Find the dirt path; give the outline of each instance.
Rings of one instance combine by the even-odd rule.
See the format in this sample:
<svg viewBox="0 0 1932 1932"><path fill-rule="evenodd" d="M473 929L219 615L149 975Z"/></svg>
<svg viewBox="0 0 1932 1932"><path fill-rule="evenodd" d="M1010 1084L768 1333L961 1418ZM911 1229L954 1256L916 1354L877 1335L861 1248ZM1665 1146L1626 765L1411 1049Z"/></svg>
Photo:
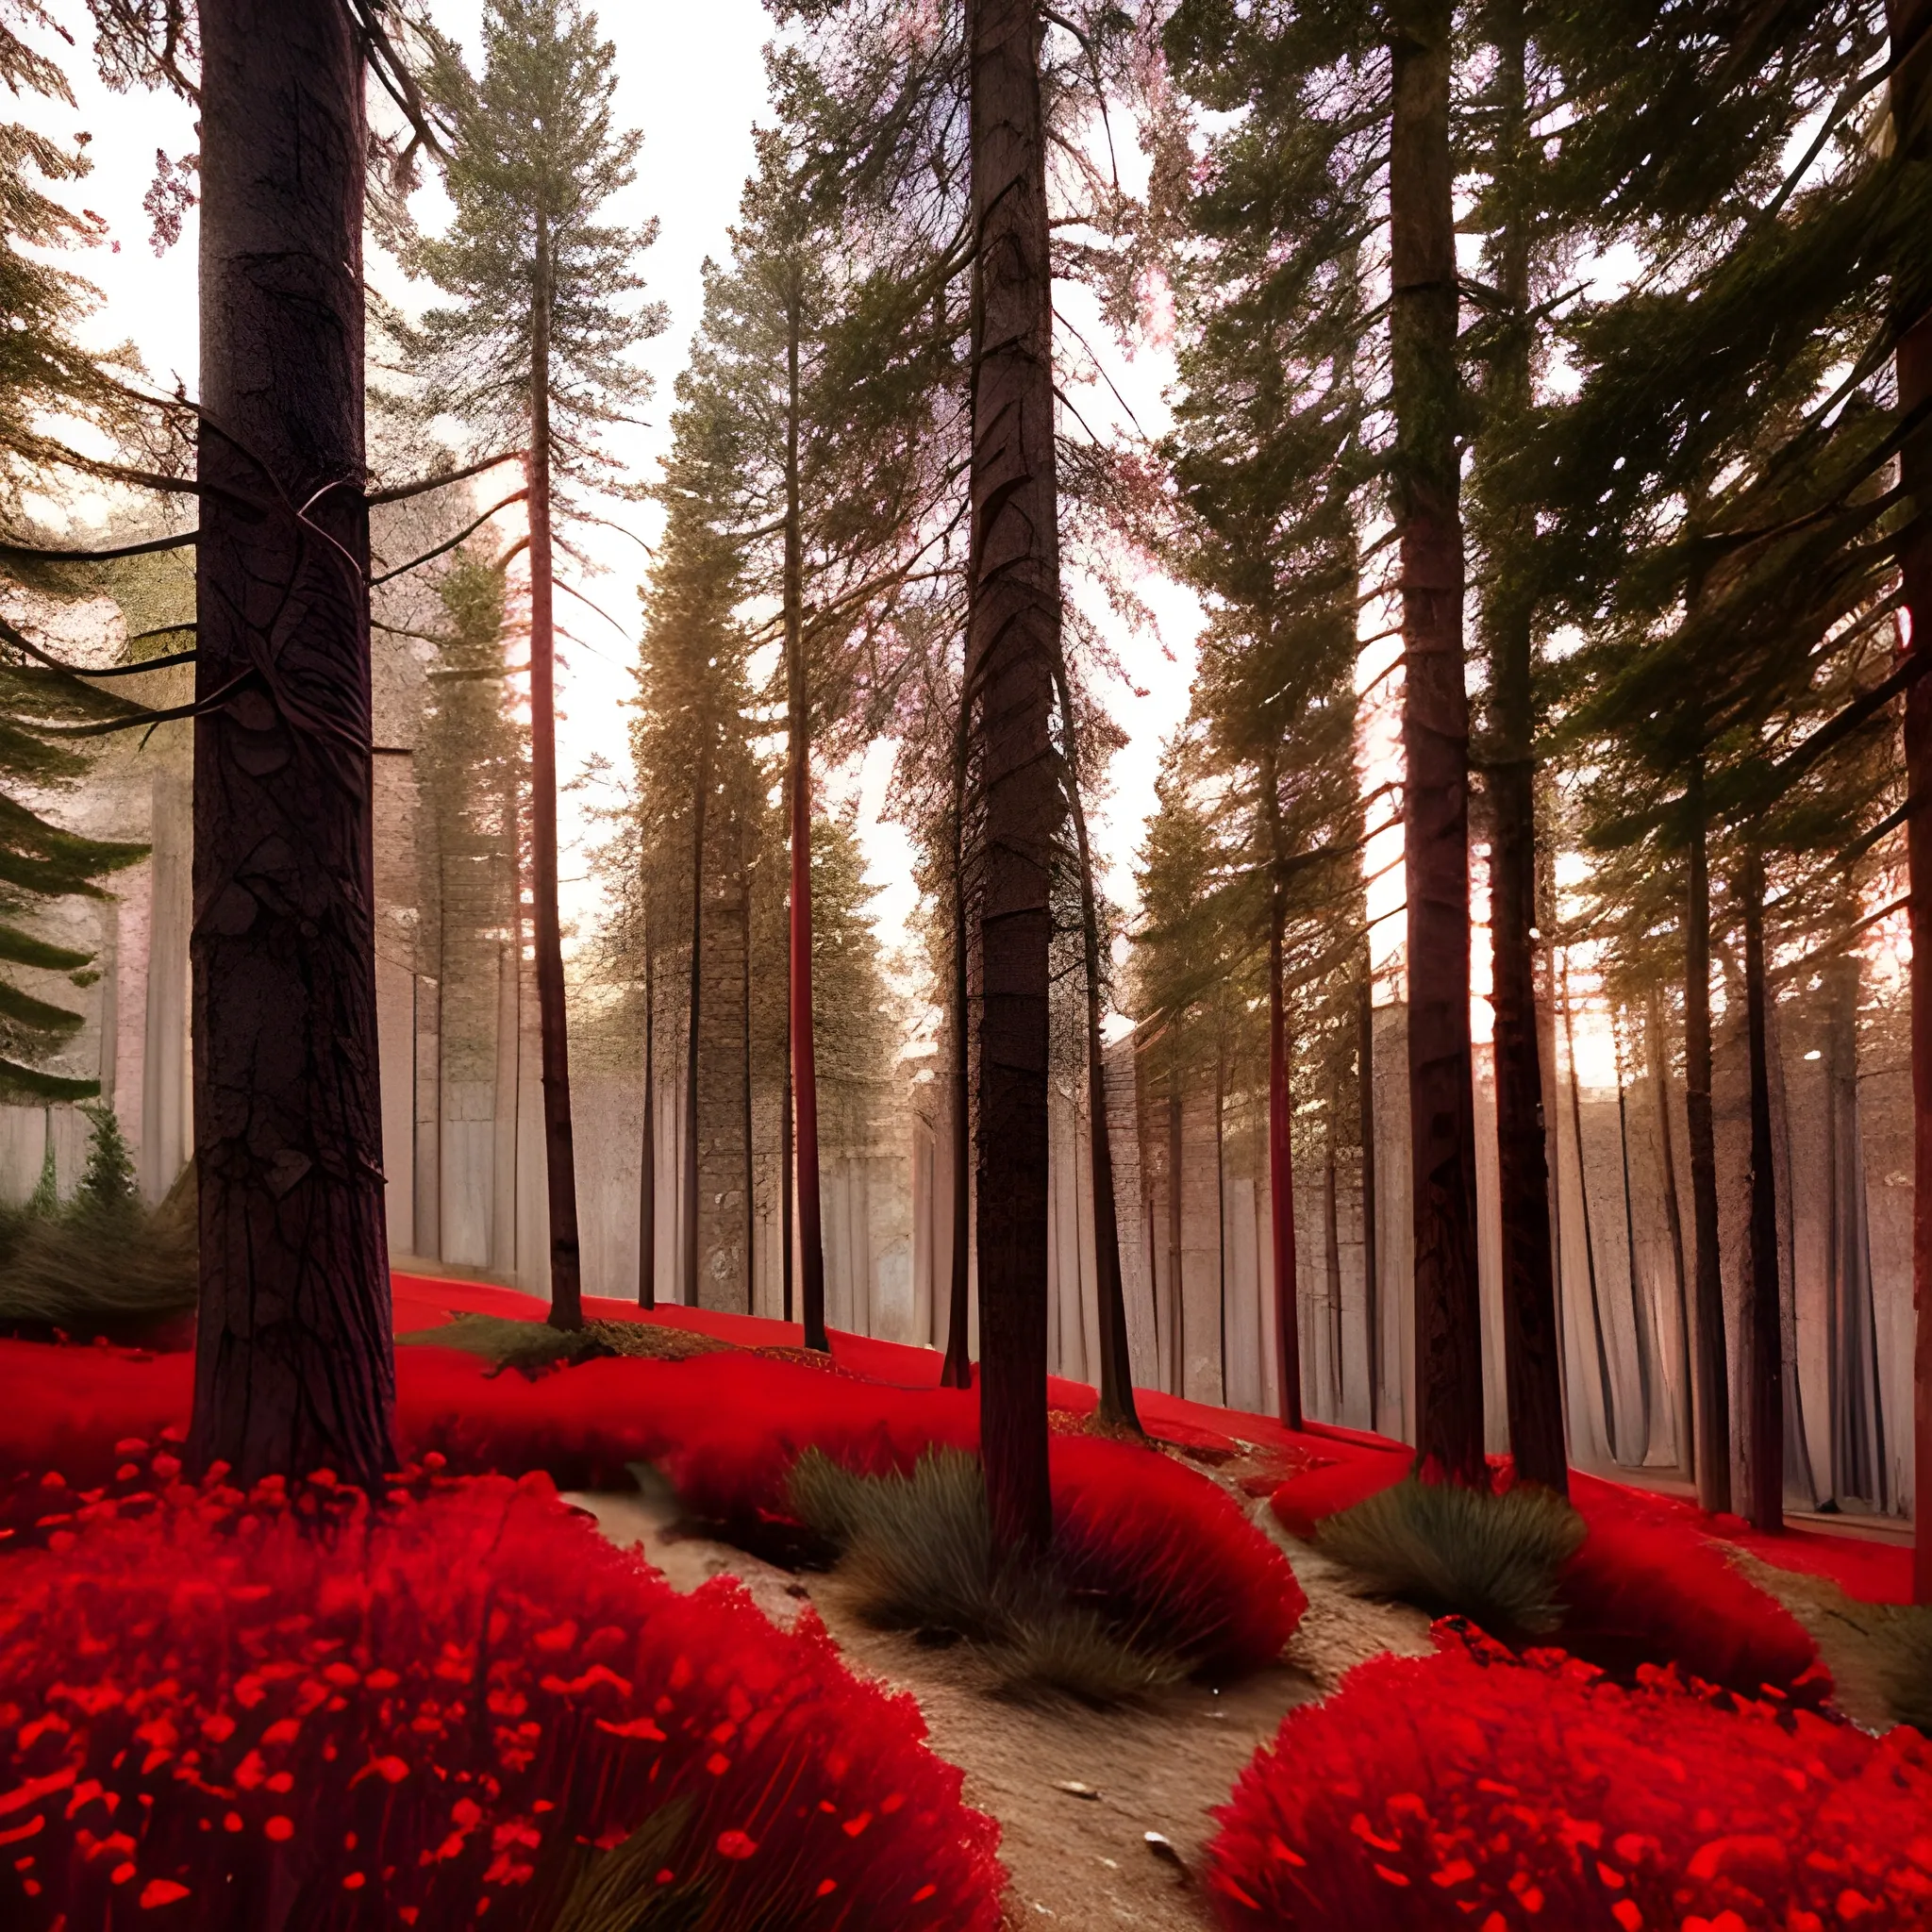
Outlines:
<svg viewBox="0 0 1932 1932"><path fill-rule="evenodd" d="M1894 1720L1884 1682L1898 1661L1887 1631L1888 1610L1852 1598L1833 1580L1773 1566L1742 1549L1731 1545L1726 1552L1744 1574L1780 1601L1814 1640L1834 1681L1834 1703L1853 1722L1874 1731L1886 1729Z"/></svg>
<svg viewBox="0 0 1932 1932"><path fill-rule="evenodd" d="M1192 1685L1141 1709L1095 1712L1074 1704L1022 1705L994 1696L969 1648L930 1649L903 1635L874 1630L844 1612L831 1576L794 1576L730 1546L679 1534L671 1499L602 1492L572 1496L620 1546L638 1546L676 1588L690 1590L720 1573L739 1576L766 1614L787 1624L808 1596L855 1668L915 1695L924 1714L934 1749L965 1772L965 1798L1002 1822L1009 1925L1111 1932L1202 1927L1211 1923L1192 1874L1212 1827L1210 1809L1224 1802L1257 1747L1272 1739L1286 1708L1328 1688L1347 1667L1380 1649L1426 1650L1426 1621L1417 1612L1362 1603L1339 1588L1330 1566L1298 1544L1284 1541L1311 1604L1283 1666L1220 1691ZM1148 1833L1159 1833L1175 1857L1150 1849Z"/></svg>

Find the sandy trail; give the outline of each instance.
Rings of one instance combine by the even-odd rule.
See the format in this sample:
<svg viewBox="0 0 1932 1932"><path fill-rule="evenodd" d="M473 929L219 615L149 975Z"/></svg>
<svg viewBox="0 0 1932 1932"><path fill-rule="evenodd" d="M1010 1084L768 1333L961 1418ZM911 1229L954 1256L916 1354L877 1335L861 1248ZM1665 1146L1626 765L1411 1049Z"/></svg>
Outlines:
<svg viewBox="0 0 1932 1932"><path fill-rule="evenodd" d="M1093 1711L1073 1703L1024 1705L997 1696L969 1646L932 1649L903 1634L874 1630L845 1612L833 1576L796 1576L735 1548L679 1531L673 1500L632 1492L573 1495L615 1543L641 1549L676 1588L691 1590L717 1574L736 1575L774 1621L788 1623L808 1597L855 1669L918 1698L934 1748L965 1773L965 1799L1001 1821L1009 1925L1113 1932L1204 1927L1211 1923L1194 1876L1212 1820L1257 1747L1272 1739L1287 1708L1325 1690L1352 1664L1382 1649L1426 1650L1426 1620L1414 1611L1362 1602L1341 1589L1332 1567L1300 1544L1283 1541L1311 1605L1282 1666L1221 1690L1192 1684L1134 1710ZM1147 1833L1159 1833L1178 1856L1178 1864L1149 1848Z"/></svg>

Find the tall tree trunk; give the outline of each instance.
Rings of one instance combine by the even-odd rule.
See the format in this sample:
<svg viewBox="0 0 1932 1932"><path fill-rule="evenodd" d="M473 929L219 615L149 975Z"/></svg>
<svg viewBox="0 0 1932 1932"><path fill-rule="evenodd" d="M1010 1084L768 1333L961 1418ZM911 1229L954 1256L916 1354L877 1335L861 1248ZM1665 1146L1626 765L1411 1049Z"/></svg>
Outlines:
<svg viewBox="0 0 1932 1932"><path fill-rule="evenodd" d="M1279 1418L1287 1427L1299 1430L1304 1421L1298 1315L1299 1304L1292 1161L1291 1071L1284 979L1285 862L1276 745L1271 740L1261 751L1259 775L1269 836L1269 1051L1268 1139L1272 1261L1276 1335L1275 1352Z"/></svg>
<svg viewBox="0 0 1932 1932"><path fill-rule="evenodd" d="M1503 538L1510 554L1483 600L1482 616L1490 662L1494 758L1487 782L1493 824L1491 865L1493 1037L1500 1209L1504 1363L1511 1453L1519 1474L1567 1494L1567 1457L1560 1345L1549 1200L1549 1168L1535 993L1536 856L1534 725L1534 608L1519 559L1534 538L1533 522L1520 515ZM1507 158L1512 189L1495 266L1507 333L1490 370L1492 437L1516 439L1533 402L1527 176L1526 37L1521 0L1508 0L1492 14L1500 110L1496 145Z"/></svg>
<svg viewBox="0 0 1932 1932"><path fill-rule="evenodd" d="M1462 635L1464 575L1457 435L1458 297L1449 125L1453 10L1449 0L1396 0L1391 27L1391 233L1392 400L1395 419L1394 497L1400 538L1405 685L1407 956L1413 1172L1416 1420L1419 1462L1473 1486L1486 1482L1470 1013L1470 904L1468 868L1468 720Z"/></svg>
<svg viewBox="0 0 1932 1932"><path fill-rule="evenodd" d="M1338 1189L1338 1139L1337 1119L1340 1098L1340 1080L1331 1077L1324 1130L1324 1300L1334 1422L1343 1421L1345 1373Z"/></svg>
<svg viewBox="0 0 1932 1932"><path fill-rule="evenodd" d="M1219 1396L1222 1407L1228 1406L1226 1241L1224 1144L1224 1118L1226 1073L1225 1024L1217 1010L1214 1099L1214 1134Z"/></svg>
<svg viewBox="0 0 1932 1932"><path fill-rule="evenodd" d="M1708 1512L1727 1511L1732 1507L1729 1375L1721 1264L1712 1095L1712 1061L1709 979L1709 895L1702 754L1693 760L1687 778L1688 893L1685 914L1686 967L1685 994L1686 1098L1692 1202L1696 1419L1696 1484L1700 1507Z"/></svg>
<svg viewBox="0 0 1932 1932"><path fill-rule="evenodd" d="M707 820L710 790L711 743L708 725L699 752L694 792L687 1047L685 1075L680 1291L685 1307L699 1306L698 1142L699 1057L703 978L703 890Z"/></svg>
<svg viewBox="0 0 1932 1932"><path fill-rule="evenodd" d="M539 211L536 282L532 313L531 441L527 461L530 586L533 921L540 1028L550 1256L551 1324L567 1330L582 1327L580 1266L568 1054L566 994L560 946L558 846L549 346L550 337L550 272L547 219Z"/></svg>
<svg viewBox="0 0 1932 1932"><path fill-rule="evenodd" d="M1609 1452L1613 1460L1621 1460L1616 1397L1609 1358L1594 1247L1593 1229L1588 1177L1574 1030L1574 1010L1569 989L1566 955L1561 982L1561 1001L1570 1069L1570 1102L1577 1161L1581 1222L1595 1362Z"/></svg>
<svg viewBox="0 0 1932 1932"><path fill-rule="evenodd" d="M1377 1214L1374 1074L1374 970L1365 940L1357 998L1357 1074L1360 1141L1365 1313L1368 1372L1368 1424L1372 1432L1379 1426L1383 1358Z"/></svg>
<svg viewBox="0 0 1932 1932"><path fill-rule="evenodd" d="M1616 1047L1615 1063L1622 1191L1624 1208L1627 1280L1639 1387L1639 1430L1633 1465L1640 1466L1648 1461L1654 1424L1654 1394L1651 1367L1657 1352L1651 1313L1640 1275L1629 1148L1626 1085L1620 1035L1616 1035L1617 1018L1614 1009L1610 1015Z"/></svg>
<svg viewBox="0 0 1932 1932"><path fill-rule="evenodd" d="M656 1143L657 1091L655 1066L655 930L647 912L645 941L645 1001L643 1091L639 1225L640 1231L638 1298L640 1306L648 1309L656 1307L656 1186L657 1165Z"/></svg>
<svg viewBox="0 0 1932 1932"><path fill-rule="evenodd" d="M752 981L752 878L745 857L742 819L739 825L740 931L741 953L741 1007L742 1077L741 1128L743 1142L744 1212L743 1216L745 1313L756 1314L756 1259L755 1147L753 1105Z"/></svg>
<svg viewBox="0 0 1932 1932"><path fill-rule="evenodd" d="M1081 899L1090 1123L1090 1174L1095 1229L1096 1290L1100 1352L1098 1413L1104 1421L1141 1433L1134 1398L1124 1302L1102 1036L1102 969L1098 914L1091 850L1076 760L1077 728L1064 662L1056 663L1056 678L1069 750L1066 764L1066 796L1075 832Z"/></svg>
<svg viewBox="0 0 1932 1932"><path fill-rule="evenodd" d="M1740 887L1744 922L1747 1051L1749 1065L1750 1157L1748 1376L1750 1466L1747 1475L1751 1522L1761 1531L1783 1529L1785 1391L1776 1192L1768 1056L1768 992L1763 934L1764 874L1761 858L1755 849L1747 856Z"/></svg>
<svg viewBox="0 0 1932 1932"><path fill-rule="evenodd" d="M1916 1313L1914 1500L1920 1528L1915 1543L1914 1599L1932 1606L1932 676L1921 676L1910 686L1906 702L1905 748L1908 801L1907 853L1911 957L1909 971L1914 1140L1913 1291ZM1893 124L1898 149L1923 168L1932 155L1932 57L1924 43L1932 32L1932 0L1887 0L1892 49L1916 48L1915 57L1895 73L1890 83ZM1909 618L1911 652L1932 653L1932 423L1922 422L1901 450L1901 479L1917 513L1917 532L1901 555L1904 603ZM1932 314L1913 318L1896 351L1897 404L1907 415L1932 403Z"/></svg>
<svg viewBox="0 0 1932 1932"><path fill-rule="evenodd" d="M788 997L784 1044L784 1066L781 1101L780 1191L780 1234L783 1320L790 1324L794 1319L793 1239L793 1166L792 1082L791 1063L791 1038Z"/></svg>
<svg viewBox="0 0 1932 1932"><path fill-rule="evenodd" d="M949 1021L952 1059L950 1094L953 1199L950 1236L947 1345L941 1376L941 1386L963 1389L971 1386L969 1283L971 1182L969 936L965 877L965 735L963 713L955 741L953 800L951 1000Z"/></svg>
<svg viewBox="0 0 1932 1932"><path fill-rule="evenodd" d="M227 698L195 723L192 1044L200 1274L192 1462L227 1462L241 1482L326 1468L372 1491L394 1465L392 1320L386 1258L375 965L370 668L364 484L361 249L365 135L360 49L346 11L329 0L203 0L201 389L198 699Z"/></svg>
<svg viewBox="0 0 1932 1932"><path fill-rule="evenodd" d="M791 875L788 974L792 1107L795 1112L795 1148L800 1282L805 1347L828 1353L821 1201L812 976L810 695L804 658L802 540L799 458L800 410L800 297L795 282L788 297L788 395L783 588L788 716L788 798L790 808Z"/></svg>
<svg viewBox="0 0 1932 1932"><path fill-rule="evenodd" d="M1184 1129L1179 1043L1179 1019L1177 1015L1170 1022L1167 1139L1168 1303L1169 1391L1185 1396L1186 1386L1183 1216L1182 1190L1184 1155Z"/></svg>
<svg viewBox="0 0 1932 1932"><path fill-rule="evenodd" d="M1670 1241L1676 1303L1676 1333L1678 1400L1678 1461L1687 1473L1694 1470L1696 1435L1693 1394L1693 1361L1690 1311L1690 1287L1669 1093L1669 1063L1661 1009L1661 990L1654 984L1648 991L1646 1005L1646 1056L1649 1062L1659 1144L1666 1223Z"/></svg>
<svg viewBox="0 0 1932 1932"><path fill-rule="evenodd" d="M976 939L983 991L976 1081L982 1438L994 1549L1023 1561L1045 1549L1052 1532L1046 1423L1050 871L1064 811L1051 759L1052 667L1058 660L1060 622L1048 233L1039 58L1041 19L1036 0L968 0L972 192L979 297L974 329L974 428L967 702L976 736L981 874Z"/></svg>

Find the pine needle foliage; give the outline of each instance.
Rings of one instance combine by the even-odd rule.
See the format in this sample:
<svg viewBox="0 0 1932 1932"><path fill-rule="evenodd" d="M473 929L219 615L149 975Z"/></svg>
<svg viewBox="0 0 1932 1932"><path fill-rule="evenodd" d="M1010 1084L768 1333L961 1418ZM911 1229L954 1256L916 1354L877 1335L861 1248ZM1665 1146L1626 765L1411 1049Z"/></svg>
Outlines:
<svg viewBox="0 0 1932 1932"><path fill-rule="evenodd" d="M939 1637L961 1637L980 1648L1004 1690L1020 1698L1063 1695L1098 1707L1130 1701L1176 1684L1188 1674L1184 1661L1161 1649L1152 1633L1114 1631L1094 1610L1074 1601L1048 1566L1024 1569L995 1563L984 1471L977 1457L957 1451L928 1451L908 1474L854 1475L817 1450L808 1450L793 1469L790 1491L792 1507L808 1527L839 1551L838 1579L854 1609L870 1623Z"/></svg>
<svg viewBox="0 0 1932 1932"><path fill-rule="evenodd" d="M1461 1615L1500 1638L1546 1635L1560 1626L1562 1612L1557 1592L1557 1573L1581 1546L1587 1531L1583 1517L1562 1498L1538 1486L1522 1483L1497 1495L1457 1484L1424 1482L1412 1476L1323 1522L1315 1539L1321 1552L1350 1569L1363 1593L1407 1602L1436 1615Z"/></svg>
<svg viewBox="0 0 1932 1932"><path fill-rule="evenodd" d="M45 190L83 178L92 171L83 133L72 151L20 123L0 123L0 311L8 325L0 331L0 504L14 511L22 484L56 463L86 467L54 427L61 417L109 425L125 423L130 411L115 368L132 359L128 352L104 358L80 346L75 333L100 305L94 287L46 258L50 253L98 244L106 236L106 223L97 215L69 208ZM0 0L0 83L12 97L36 96L72 108L75 97L58 64L33 49L16 28L61 30L40 0Z"/></svg>

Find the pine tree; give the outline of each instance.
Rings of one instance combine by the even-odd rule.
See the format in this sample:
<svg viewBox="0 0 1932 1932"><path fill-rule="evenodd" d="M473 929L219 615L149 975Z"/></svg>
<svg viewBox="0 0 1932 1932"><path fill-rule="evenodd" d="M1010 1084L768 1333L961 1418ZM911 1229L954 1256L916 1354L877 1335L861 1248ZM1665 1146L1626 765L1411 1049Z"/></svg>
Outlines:
<svg viewBox="0 0 1932 1932"><path fill-rule="evenodd" d="M242 1483L327 1467L373 1491L393 1466L391 1318L384 1222L373 917L369 617L363 434L362 222L366 154L362 40L336 0L203 0L198 15L201 59L201 346L194 806L193 1101L202 1279L192 1457L198 1468L223 1460Z"/></svg>
<svg viewBox="0 0 1932 1932"><path fill-rule="evenodd" d="M974 938L982 986L976 1103L982 1441L995 1548L1020 1558L1042 1554L1053 1533L1046 1451L1047 1088L1051 865L1065 812L1052 760L1053 674L1060 656L1061 619L1045 152L1039 52L1044 21L1033 0L968 0L972 202L978 246L973 357L973 521L965 709L972 744L979 882Z"/></svg>
<svg viewBox="0 0 1932 1932"><path fill-rule="evenodd" d="M553 1324L572 1328L582 1324L566 1004L558 896L554 585L555 525L575 514L576 491L613 488L618 478L601 440L649 391L627 351L663 328L662 309L641 302L635 256L655 238L655 224L631 231L600 221L605 203L630 184L641 135L613 129L614 51L574 0L491 0L484 16L482 73L474 78L450 42L438 42L428 89L456 129L445 178L456 214L446 236L416 242L408 261L461 304L427 314L419 337L434 366L426 403L472 423L494 447L520 441L525 446L529 523L533 908L542 1047Z"/></svg>
<svg viewBox="0 0 1932 1932"><path fill-rule="evenodd" d="M1922 675L1932 659L1932 310L1924 298L1928 269L1923 226L1908 275L1901 276L1894 308L1897 408L1915 426L1900 449L1900 482L1911 494L1917 527L1900 555L1901 586L1918 676L1906 704L1905 748L1908 797L1923 798L1932 778L1932 679ZM1932 830L1922 808L1907 820L1908 875L1911 891L1914 1156L1913 1292L1916 1314L1914 1492L1922 1522L1932 1494L1932 922L1925 906L1932 898ZM1896 68L1890 81L1891 137L1901 165L1922 179L1932 168L1932 86L1926 80L1926 44L1932 34L1932 5L1926 0L1889 0L1887 18ZM1921 1532L1915 1547L1914 1599L1932 1606L1932 1537Z"/></svg>
<svg viewBox="0 0 1932 1932"><path fill-rule="evenodd" d="M140 1202L132 1156L121 1129L118 1116L112 1107L95 1103L81 1109L92 1125L87 1163L76 1191L76 1200L94 1212L105 1217L132 1216Z"/></svg>
<svg viewBox="0 0 1932 1932"><path fill-rule="evenodd" d="M770 55L779 123L758 136L758 169L747 184L728 263L708 265L704 322L679 394L729 423L719 466L706 477L721 526L741 538L747 578L774 588L786 737L790 864L788 1132L795 1118L801 1306L808 1347L826 1347L812 990L811 838L815 739L834 757L858 743L897 675L896 618L910 587L928 576L946 541L954 487L935 422L958 376L953 367L959 326L945 299L952 266L919 229L854 219L836 192L839 112L807 59Z"/></svg>
<svg viewBox="0 0 1932 1932"><path fill-rule="evenodd" d="M1574 312L1565 328L1588 379L1574 404L1547 411L1545 433L1519 439L1540 522L1534 574L1552 620L1580 621L1591 642L1565 671L1574 695L1563 731L1592 746L1592 844L1687 885L1677 919L1686 964L1684 1010L1696 1269L1699 1495L1708 1507L1728 1505L1728 1416L1710 1093L1711 871L1730 870L1729 917L1750 909L1742 882L1773 853L1834 849L1848 867L1885 832L1884 781L1841 779L1832 769L1901 688L1873 633L1888 620L1900 508L1881 477L1898 444L1875 382L1887 355L1886 295L1908 268L1925 217L1924 186L1859 130L1855 116L1872 92L1880 23L1869 6L1790 18L1738 51L1692 22L1648 9L1634 43L1562 13L1539 17L1579 114L1579 137L1547 178L1553 204L1587 234L1625 224L1645 256L1646 275L1623 297ZM1779 1375L1757 1358L1776 1339L1760 1321L1751 1332L1752 1441L1772 1455ZM1770 1518L1782 1473L1748 1457L1755 1507ZM1797 170L1786 175L1789 142L1809 116L1818 133ZM1657 142L1665 103L1679 138ZM1757 1291L1775 1292L1775 1268L1764 1267ZM1840 900L1834 885L1812 916Z"/></svg>

